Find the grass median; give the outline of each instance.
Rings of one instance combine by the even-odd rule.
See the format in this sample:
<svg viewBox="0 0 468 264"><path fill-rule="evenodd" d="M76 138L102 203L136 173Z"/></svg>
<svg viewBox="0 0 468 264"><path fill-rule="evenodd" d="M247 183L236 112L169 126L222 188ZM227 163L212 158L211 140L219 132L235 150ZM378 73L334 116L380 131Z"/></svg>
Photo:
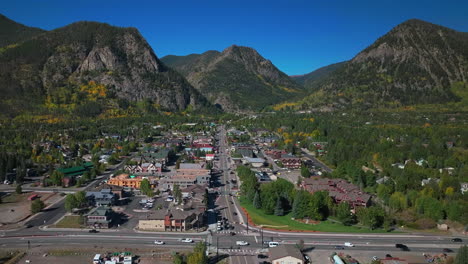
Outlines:
<svg viewBox="0 0 468 264"><path fill-rule="evenodd" d="M290 213L284 216L268 215L264 213L261 209L257 209L251 204L242 199L241 198L240 203L243 208L247 210L252 221L255 225L260 226L287 231L311 231L328 232L361 233L387 233L385 230L379 229L372 230L368 228L364 227L352 226L346 226L340 223L329 221L322 221L317 224L308 224L300 222L293 220Z"/></svg>
<svg viewBox="0 0 468 264"><path fill-rule="evenodd" d="M82 216L77 216L71 215L73 216L68 215L70 216L66 216L61 220L54 226L52 227L59 228L84 228L84 217Z"/></svg>

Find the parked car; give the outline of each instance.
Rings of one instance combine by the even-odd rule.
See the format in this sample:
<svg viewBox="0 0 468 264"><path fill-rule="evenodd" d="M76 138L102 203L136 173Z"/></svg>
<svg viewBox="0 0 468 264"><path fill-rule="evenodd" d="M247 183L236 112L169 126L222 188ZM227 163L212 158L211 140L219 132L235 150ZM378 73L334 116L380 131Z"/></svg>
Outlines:
<svg viewBox="0 0 468 264"><path fill-rule="evenodd" d="M236 235L236 233L234 232L230 232L231 237L232 236Z"/></svg>
<svg viewBox="0 0 468 264"><path fill-rule="evenodd" d="M345 241L344 246L349 247L354 247L354 245L350 242L346 242Z"/></svg>
<svg viewBox="0 0 468 264"><path fill-rule="evenodd" d="M379 261L380 260L377 256L373 256L372 259L374 261Z"/></svg>
<svg viewBox="0 0 468 264"><path fill-rule="evenodd" d="M464 241L460 238L454 238L450 240L453 242L462 242Z"/></svg>
<svg viewBox="0 0 468 264"><path fill-rule="evenodd" d="M304 255L305 263L312 263L311 260L311 259L308 255Z"/></svg>
<svg viewBox="0 0 468 264"><path fill-rule="evenodd" d="M166 243L164 241L156 240L155 239L154 244L159 245L163 245Z"/></svg>
<svg viewBox="0 0 468 264"><path fill-rule="evenodd" d="M181 242L188 243L193 243L193 240L189 238L184 238L180 240Z"/></svg>
<svg viewBox="0 0 468 264"><path fill-rule="evenodd" d="M250 244L249 243L245 241L236 241L236 245L242 246L246 246Z"/></svg>
<svg viewBox="0 0 468 264"><path fill-rule="evenodd" d="M345 248L343 246L337 245L333 248L337 249L342 250Z"/></svg>
<svg viewBox="0 0 468 264"><path fill-rule="evenodd" d="M262 259L268 258L268 256L261 254L259 254L258 256L257 254L257 258Z"/></svg>
<svg viewBox="0 0 468 264"><path fill-rule="evenodd" d="M239 215L235 212L233 212L233 215L235 216Z"/></svg>
<svg viewBox="0 0 468 264"><path fill-rule="evenodd" d="M99 231L95 229L91 229L90 231L89 229L89 233L98 233Z"/></svg>
<svg viewBox="0 0 468 264"><path fill-rule="evenodd" d="M387 257L385 258L392 258L392 256L393 255L389 254L384 255Z"/></svg>
<svg viewBox="0 0 468 264"><path fill-rule="evenodd" d="M443 248L443 250L441 250L445 253L449 253L454 251L453 250L448 248Z"/></svg>

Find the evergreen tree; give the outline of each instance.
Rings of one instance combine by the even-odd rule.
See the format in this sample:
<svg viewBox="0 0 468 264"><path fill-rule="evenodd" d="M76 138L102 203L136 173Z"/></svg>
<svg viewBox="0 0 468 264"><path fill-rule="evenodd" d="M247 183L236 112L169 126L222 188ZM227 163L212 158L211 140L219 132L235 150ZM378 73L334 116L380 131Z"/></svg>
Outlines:
<svg viewBox="0 0 468 264"><path fill-rule="evenodd" d="M22 188L21 184L17 184L15 191L17 194L22 194Z"/></svg>
<svg viewBox="0 0 468 264"><path fill-rule="evenodd" d="M279 196L277 199L275 210L274 213L276 216L282 216L284 215L284 211L281 199Z"/></svg>
<svg viewBox="0 0 468 264"><path fill-rule="evenodd" d="M301 168L301 176L305 178L310 178L311 174L308 168L304 165L302 165Z"/></svg>
<svg viewBox="0 0 468 264"><path fill-rule="evenodd" d="M177 204L181 204L182 202L182 193L179 185L178 184L174 184L173 188L173 192L174 198L177 203Z"/></svg>
<svg viewBox="0 0 468 264"><path fill-rule="evenodd" d="M256 209L260 209L261 207L261 202L259 193L258 190L255 194L254 201L253 199L253 204Z"/></svg>

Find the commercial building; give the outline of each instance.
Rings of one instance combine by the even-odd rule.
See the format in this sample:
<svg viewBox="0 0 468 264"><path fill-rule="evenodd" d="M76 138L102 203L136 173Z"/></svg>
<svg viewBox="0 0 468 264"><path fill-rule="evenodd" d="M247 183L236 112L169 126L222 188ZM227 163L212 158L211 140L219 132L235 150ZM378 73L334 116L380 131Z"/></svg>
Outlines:
<svg viewBox="0 0 468 264"><path fill-rule="evenodd" d="M278 246L273 248L269 250L271 262L273 264L304 264L305 262L303 254L301 252L296 246L292 245L280 245Z"/></svg>

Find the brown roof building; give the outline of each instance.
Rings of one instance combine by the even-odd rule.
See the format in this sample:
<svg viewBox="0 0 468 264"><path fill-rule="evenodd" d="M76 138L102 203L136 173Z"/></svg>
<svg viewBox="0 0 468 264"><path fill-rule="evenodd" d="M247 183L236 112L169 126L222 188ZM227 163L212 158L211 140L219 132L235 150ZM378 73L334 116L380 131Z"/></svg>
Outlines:
<svg viewBox="0 0 468 264"><path fill-rule="evenodd" d="M371 196L363 191L357 186L342 179L330 179L325 178L321 179L304 179L302 183L302 187L306 190L312 193L320 191L327 191L330 197L332 197L336 203L346 202L350 204L353 208L360 206L366 207L370 205Z"/></svg>

